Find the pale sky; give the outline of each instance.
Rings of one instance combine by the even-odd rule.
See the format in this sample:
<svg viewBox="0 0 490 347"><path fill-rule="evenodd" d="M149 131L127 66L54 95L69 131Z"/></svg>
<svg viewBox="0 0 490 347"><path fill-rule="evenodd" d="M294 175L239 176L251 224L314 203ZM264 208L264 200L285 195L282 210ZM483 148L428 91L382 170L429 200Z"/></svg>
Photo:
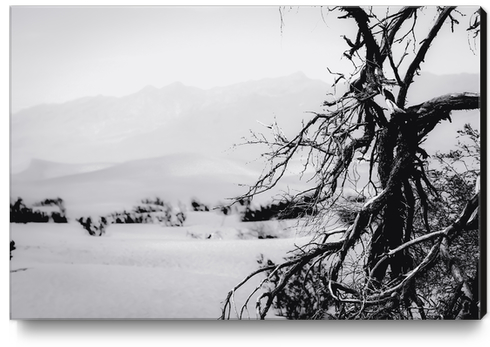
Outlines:
<svg viewBox="0 0 490 347"><path fill-rule="evenodd" d="M341 60L342 52L348 48L340 36L344 34L354 40L355 32L351 21L341 21L318 7L302 7L282 10L284 23L281 33L281 19L278 6L260 7L149 7L36 7L14 6L11 10L11 59L10 63L11 81L11 112L42 103L56 103L94 95L121 96L133 93L150 84L159 88L176 81L205 89L255 79L284 76L301 70L309 77L331 82L333 77L327 72L327 66L336 71L352 67L346 59ZM440 38L446 45L434 44L433 51L423 66L424 70L439 74L466 72L480 73L479 56L473 55L470 49L461 49L461 43L466 44L467 36L462 27L455 34L443 33ZM468 19L463 19L461 24L466 26Z"/></svg>

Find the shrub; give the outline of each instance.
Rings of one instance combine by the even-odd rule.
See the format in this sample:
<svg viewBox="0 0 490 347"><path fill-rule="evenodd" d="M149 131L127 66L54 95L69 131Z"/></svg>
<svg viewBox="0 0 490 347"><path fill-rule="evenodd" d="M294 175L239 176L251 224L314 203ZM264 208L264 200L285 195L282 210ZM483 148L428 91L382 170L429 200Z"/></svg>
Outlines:
<svg viewBox="0 0 490 347"><path fill-rule="evenodd" d="M159 198L154 199L156 200L145 199L141 201L143 205L136 206L132 211L128 211L114 212L108 215L107 214L107 219L110 223L121 224L134 224L132 223L142 224L149 223L147 224L159 223L168 226L183 226L186 219L186 215L183 208L175 208L170 205Z"/></svg>
<svg viewBox="0 0 490 347"><path fill-rule="evenodd" d="M12 251L16 249L15 244L15 243L12 239L10 242L10 259L12 259Z"/></svg>
<svg viewBox="0 0 490 347"><path fill-rule="evenodd" d="M104 217L100 217L98 221L94 223L92 222L92 218L90 217L84 218L86 217L82 217L76 220L79 222L86 231L92 236L102 236L105 232L105 227L106 227L108 223L106 218Z"/></svg>
<svg viewBox="0 0 490 347"><path fill-rule="evenodd" d="M305 216L310 216L318 214L317 208L316 208L309 197L303 197L298 201L286 199L275 204L273 203L266 206L262 206L258 209L252 209L248 204L242 216L242 222L255 221L264 221L274 219L292 219L301 218Z"/></svg>
<svg viewBox="0 0 490 347"><path fill-rule="evenodd" d="M26 206L21 198L18 198L16 202L10 205L10 223L45 223L50 221L50 217L55 223L67 223L68 221L65 215L66 210L63 205L63 201L61 198L53 199L47 199L40 202L34 203L33 206L58 206L61 212L52 212L51 215L41 211L37 211L30 208Z"/></svg>
<svg viewBox="0 0 490 347"><path fill-rule="evenodd" d="M206 212L210 210L208 206L194 199L191 201L191 205L193 209L193 211L199 212L200 211L206 211Z"/></svg>
<svg viewBox="0 0 490 347"><path fill-rule="evenodd" d="M43 212L39 211L34 211L26 206L21 198L18 198L16 202L10 205L10 223L27 223L32 222L37 223L44 222L49 222L49 216Z"/></svg>
<svg viewBox="0 0 490 347"><path fill-rule="evenodd" d="M66 210L64 206L64 203L62 199L58 197L59 198L53 199L46 199L40 202L35 203L32 205L37 206L58 206L62 215L64 215L66 214Z"/></svg>
<svg viewBox="0 0 490 347"><path fill-rule="evenodd" d="M67 223L68 221L66 217L62 214L57 212L53 212L51 215L53 222L58 223Z"/></svg>

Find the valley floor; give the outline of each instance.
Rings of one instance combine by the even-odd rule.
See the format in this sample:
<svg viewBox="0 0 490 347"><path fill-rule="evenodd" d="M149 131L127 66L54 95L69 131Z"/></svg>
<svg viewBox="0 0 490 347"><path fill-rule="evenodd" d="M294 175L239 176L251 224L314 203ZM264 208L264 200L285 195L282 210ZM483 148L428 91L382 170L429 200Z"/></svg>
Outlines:
<svg viewBox="0 0 490 347"><path fill-rule="evenodd" d="M190 218L183 227L168 227L141 224L111 225L103 237L92 237L76 222L65 224L43 223L11 224L10 237L16 242L16 249L12 253L10 277L11 319L217 319L221 313L222 303L228 292L247 275L258 268L257 260L262 253L265 259L279 261L298 244L306 243L307 237L298 237L294 228L289 229L282 223L274 221L259 225L238 222L234 217L226 217L212 213L190 213ZM260 279L248 285L236 297L237 303L242 303ZM257 229L265 231L278 238L257 239ZM255 299L249 303L250 318L255 319L254 307ZM277 318L271 313L269 318Z"/></svg>

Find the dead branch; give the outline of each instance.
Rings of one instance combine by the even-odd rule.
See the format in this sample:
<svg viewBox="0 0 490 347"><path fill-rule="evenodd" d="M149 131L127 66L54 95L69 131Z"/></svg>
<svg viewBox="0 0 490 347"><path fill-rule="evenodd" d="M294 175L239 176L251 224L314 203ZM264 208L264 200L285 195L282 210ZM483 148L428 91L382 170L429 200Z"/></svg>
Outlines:
<svg viewBox="0 0 490 347"><path fill-rule="evenodd" d="M408 68L399 93L398 95L397 104L402 107L405 105L408 88L411 84L415 75L416 71L420 69L420 65L424 60L427 52L431 44L437 35L444 23L451 13L456 7L445 7L441 12L433 27L431 29L427 37L423 41L423 43L420 48L415 57Z"/></svg>

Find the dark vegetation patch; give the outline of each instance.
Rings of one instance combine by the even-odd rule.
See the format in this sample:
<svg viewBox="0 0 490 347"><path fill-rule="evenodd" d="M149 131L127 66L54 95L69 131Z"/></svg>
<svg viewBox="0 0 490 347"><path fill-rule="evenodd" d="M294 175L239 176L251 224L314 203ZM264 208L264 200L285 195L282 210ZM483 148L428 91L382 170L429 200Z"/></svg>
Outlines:
<svg viewBox="0 0 490 347"><path fill-rule="evenodd" d="M318 210L311 198L307 196L303 196L298 202L291 199L285 199L281 201L257 208L251 208L249 202L247 205L242 215L241 220L244 222L259 221L265 221L274 219L281 220L302 218L308 216L313 216L317 214Z"/></svg>
<svg viewBox="0 0 490 347"><path fill-rule="evenodd" d="M60 212L54 211L49 214L45 212L37 210L27 206L23 201L23 199L19 197L16 201L10 204L10 223L45 223L49 222L62 223L67 223L66 212L63 201L61 198L43 200L43 201L34 203L33 206L37 207L42 206L57 206Z"/></svg>
<svg viewBox="0 0 490 347"><path fill-rule="evenodd" d="M82 217L77 220L88 233L92 236L102 236L105 232L106 227L110 224L159 224L174 227L182 227L187 217L182 208L174 208L172 205L157 197L156 199L142 199L141 204L128 211L124 210L111 213L109 215L98 217L97 219L89 217Z"/></svg>

